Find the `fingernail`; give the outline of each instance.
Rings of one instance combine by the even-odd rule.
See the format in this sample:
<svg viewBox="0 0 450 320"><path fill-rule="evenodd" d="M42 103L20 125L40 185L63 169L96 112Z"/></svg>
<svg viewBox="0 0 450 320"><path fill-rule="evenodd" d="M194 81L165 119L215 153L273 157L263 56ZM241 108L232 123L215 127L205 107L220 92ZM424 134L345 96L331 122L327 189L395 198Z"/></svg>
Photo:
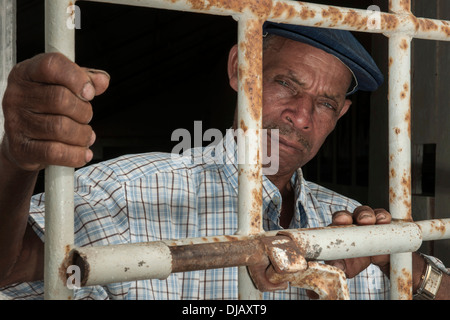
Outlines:
<svg viewBox="0 0 450 320"><path fill-rule="evenodd" d="M81 95L85 100L89 101L93 99L95 95L95 89L91 83L89 82L87 82L84 86L82 90Z"/></svg>
<svg viewBox="0 0 450 320"><path fill-rule="evenodd" d="M368 218L370 218L373 216L369 213L363 213L359 215L358 219L360 220Z"/></svg>
<svg viewBox="0 0 450 320"><path fill-rule="evenodd" d="M96 135L94 131L93 130L91 136L88 147L92 146L94 143L96 139Z"/></svg>
<svg viewBox="0 0 450 320"><path fill-rule="evenodd" d="M85 159L87 164L89 162L93 159L93 152L89 149L87 149Z"/></svg>
<svg viewBox="0 0 450 320"><path fill-rule="evenodd" d="M110 79L111 79L111 77L107 72L103 70L93 69L89 69L88 72L96 74L102 74L106 76Z"/></svg>

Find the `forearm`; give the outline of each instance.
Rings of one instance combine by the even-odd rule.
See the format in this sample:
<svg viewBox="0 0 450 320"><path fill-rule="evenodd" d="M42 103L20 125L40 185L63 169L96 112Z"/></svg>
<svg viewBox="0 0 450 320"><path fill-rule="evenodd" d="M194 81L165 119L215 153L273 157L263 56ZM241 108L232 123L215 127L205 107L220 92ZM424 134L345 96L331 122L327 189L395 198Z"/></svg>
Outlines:
<svg viewBox="0 0 450 320"><path fill-rule="evenodd" d="M4 145L1 145L0 160L0 262L0 283L10 276L22 252L24 241L23 241L26 229L29 212L30 200L34 190L38 172L24 171L13 164L6 156L3 149Z"/></svg>

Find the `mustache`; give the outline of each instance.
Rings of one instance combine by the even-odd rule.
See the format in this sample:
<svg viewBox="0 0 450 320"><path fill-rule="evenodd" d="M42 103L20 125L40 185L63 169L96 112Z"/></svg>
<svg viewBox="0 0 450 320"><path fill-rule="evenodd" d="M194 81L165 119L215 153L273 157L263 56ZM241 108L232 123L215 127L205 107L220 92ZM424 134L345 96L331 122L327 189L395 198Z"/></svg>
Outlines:
<svg viewBox="0 0 450 320"><path fill-rule="evenodd" d="M264 125L264 129L269 130L279 130L279 135L282 136L286 137L288 140L292 140L297 142L301 144L306 150L310 151L312 147L310 142L304 137L304 135L297 130L291 126L282 124L283 125L281 125L273 123L265 126Z"/></svg>

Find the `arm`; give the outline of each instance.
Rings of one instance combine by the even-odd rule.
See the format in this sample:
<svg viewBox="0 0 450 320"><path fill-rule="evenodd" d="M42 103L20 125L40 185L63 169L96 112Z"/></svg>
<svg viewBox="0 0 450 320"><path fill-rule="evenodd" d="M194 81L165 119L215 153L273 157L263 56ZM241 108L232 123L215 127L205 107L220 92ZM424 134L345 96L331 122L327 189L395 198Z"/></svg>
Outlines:
<svg viewBox="0 0 450 320"><path fill-rule="evenodd" d="M90 102L95 96L104 92L109 85L109 77L104 72L85 69L78 66L59 53L40 55L16 65L10 73L3 101L3 109L5 117L5 133L0 148L0 234L0 287L16 282L42 279L43 272L43 244L27 224L30 199L32 195L38 172L48 165L60 165L74 167L81 167L92 159L92 153L89 149L95 139L95 135L88 124L92 117L92 108Z"/></svg>

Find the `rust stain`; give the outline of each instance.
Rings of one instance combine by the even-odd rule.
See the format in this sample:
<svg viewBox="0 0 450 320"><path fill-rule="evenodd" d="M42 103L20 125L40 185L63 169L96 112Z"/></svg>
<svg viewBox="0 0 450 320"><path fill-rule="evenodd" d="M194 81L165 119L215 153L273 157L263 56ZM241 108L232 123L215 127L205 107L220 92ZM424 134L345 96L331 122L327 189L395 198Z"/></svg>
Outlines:
<svg viewBox="0 0 450 320"><path fill-rule="evenodd" d="M446 230L445 224L443 223L441 219L438 219L439 222L433 221L431 223L431 227L438 232L439 232L443 235L445 234Z"/></svg>
<svg viewBox="0 0 450 320"><path fill-rule="evenodd" d="M399 135L401 131L400 128L395 127L394 130L395 134Z"/></svg>
<svg viewBox="0 0 450 320"><path fill-rule="evenodd" d="M405 40L407 39L402 39L401 43L400 44L400 48L403 50L407 50L409 46L407 41Z"/></svg>
<svg viewBox="0 0 450 320"><path fill-rule="evenodd" d="M240 127L244 132L244 133L246 132L248 128L245 123L244 120L241 120L240 123Z"/></svg>
<svg viewBox="0 0 450 320"><path fill-rule="evenodd" d="M409 108L406 114L405 115L404 121L405 119L405 121L408 125L408 135L411 140L411 111Z"/></svg>
<svg viewBox="0 0 450 320"><path fill-rule="evenodd" d="M402 8L403 9L407 11L411 11L411 1L409 0L401 0L400 5Z"/></svg>
<svg viewBox="0 0 450 320"><path fill-rule="evenodd" d="M313 10L309 10L305 7L303 7L301 13L300 11L300 16L301 18L306 20L307 19L311 19L315 17L315 12Z"/></svg>
<svg viewBox="0 0 450 320"><path fill-rule="evenodd" d="M192 9L202 11L211 9L212 7L221 8L232 11L237 12L250 12L261 18L265 20L265 19L272 8L272 0L229 0L225 1L221 0L188 0L187 2L189 3Z"/></svg>
<svg viewBox="0 0 450 320"><path fill-rule="evenodd" d="M389 57L389 66L393 66L392 65L394 61L392 57Z"/></svg>
<svg viewBox="0 0 450 320"><path fill-rule="evenodd" d="M223 236L229 241L238 241L239 239L237 237L228 235Z"/></svg>
<svg viewBox="0 0 450 320"><path fill-rule="evenodd" d="M368 28L367 24L368 18L366 17L362 18L353 10L349 10L347 14L345 16L342 22L342 23L350 26L355 27L358 29L366 29ZM376 23L375 19L374 21L373 19L372 24L376 24Z"/></svg>
<svg viewBox="0 0 450 320"><path fill-rule="evenodd" d="M389 189L389 198L391 203L395 200L397 196L393 188L391 186Z"/></svg>
<svg viewBox="0 0 450 320"><path fill-rule="evenodd" d="M247 29L245 37L245 43L240 43L240 49L244 54L246 67L247 65L246 74L241 78L243 83L241 83L244 93L248 100L248 104L251 117L258 122L261 116L262 102L262 91L260 75L262 72L262 44L260 40L261 36L262 24L263 22L259 20L251 20L247 26ZM243 74L242 70L239 71Z"/></svg>
<svg viewBox="0 0 450 320"><path fill-rule="evenodd" d="M334 7L331 6L327 8L329 9L323 9L322 12L322 17L331 21L335 24L336 24L341 20L343 19L343 15L340 10Z"/></svg>
<svg viewBox="0 0 450 320"><path fill-rule="evenodd" d="M401 271L402 275L397 279L397 283L398 289L400 296L408 296L411 294L412 280L412 276L410 272L404 268Z"/></svg>
<svg viewBox="0 0 450 320"><path fill-rule="evenodd" d="M390 171L391 177L394 177L392 178L396 177L396 172L394 168L393 167Z"/></svg>
<svg viewBox="0 0 450 320"><path fill-rule="evenodd" d="M446 34L447 37L450 37L450 27L446 24L445 26L441 26L441 31Z"/></svg>
<svg viewBox="0 0 450 320"><path fill-rule="evenodd" d="M419 19L419 28L424 31L434 31L438 30L438 25L433 21L429 19L424 18L420 18L422 19Z"/></svg>
<svg viewBox="0 0 450 320"><path fill-rule="evenodd" d="M397 28L399 23L399 22L398 18L395 15L383 13L381 15L381 22L384 27L389 30L393 30Z"/></svg>

